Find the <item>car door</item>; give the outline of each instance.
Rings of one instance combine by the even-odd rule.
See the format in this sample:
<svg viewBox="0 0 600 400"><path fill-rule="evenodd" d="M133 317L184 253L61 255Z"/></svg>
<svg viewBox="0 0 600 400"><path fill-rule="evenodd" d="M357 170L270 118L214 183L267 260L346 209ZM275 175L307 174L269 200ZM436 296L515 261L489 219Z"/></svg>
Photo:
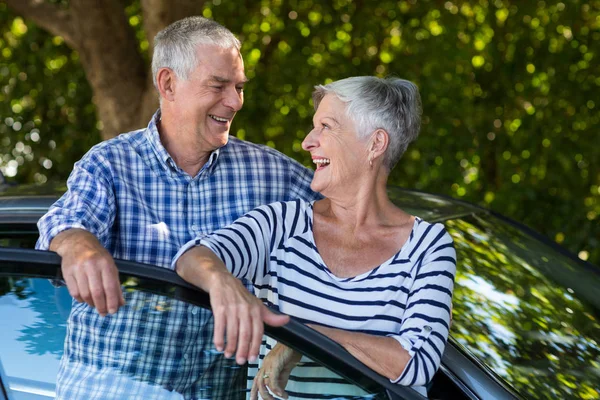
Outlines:
<svg viewBox="0 0 600 400"><path fill-rule="evenodd" d="M477 394L490 393L490 388L506 387L518 397L533 399L600 399L600 297L597 292L600 285L600 269L580 260L526 227L493 213L480 213L445 221L446 228L453 237L458 260L453 299L452 345L448 347L444 356L446 365ZM480 364L478 368L468 367L465 358L458 363L449 358L454 349L460 349L472 363ZM482 386L482 370L488 374L488 384ZM479 375L474 381L472 372Z"/></svg>
<svg viewBox="0 0 600 400"><path fill-rule="evenodd" d="M66 322L70 312L72 300L65 287L56 285L60 280L60 259L55 253L32 250L0 247L0 320L4 322L0 326L0 399L17 400L50 399L55 397L56 381L67 328ZM412 389L395 385L362 364L336 343L293 319L286 326L278 328L265 327L266 334L299 351L312 362L337 376L331 383L343 384L361 394L349 396L345 398L396 399L424 399ZM179 278L172 270L130 262L117 261L121 280L126 291L143 291L155 296L155 312L162 312L160 305L177 300L205 308L209 308L208 295ZM141 387L140 390L149 390L158 398L178 398L162 388ZM308 381L306 388L310 397L315 397L310 393L311 387ZM328 393L319 393L323 398L327 398ZM107 380L105 384L110 385L115 381ZM320 386L318 390L323 391L325 386Z"/></svg>

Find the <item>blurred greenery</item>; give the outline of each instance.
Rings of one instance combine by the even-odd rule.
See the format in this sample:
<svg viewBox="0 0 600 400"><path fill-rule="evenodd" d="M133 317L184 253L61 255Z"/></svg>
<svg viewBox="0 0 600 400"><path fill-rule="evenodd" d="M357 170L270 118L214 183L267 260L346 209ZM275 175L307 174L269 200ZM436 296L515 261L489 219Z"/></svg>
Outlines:
<svg viewBox="0 0 600 400"><path fill-rule="evenodd" d="M310 97L314 85L355 75L395 75L417 82L422 94L425 117L420 137L393 172L390 183L448 195L484 205L528 225L560 243L583 259L600 265L600 149L598 137L600 97L600 1L511 1L505 0L437 1L359 1L265 0L249 2L206 1L204 15L222 23L241 37L248 78L245 107L237 116L231 133L244 139L273 146L307 165L311 164L299 145L311 126L312 108ZM53 37L10 11L4 3L0 3L0 168L11 180L24 183L66 179L73 163L100 138L91 91L76 54L58 37ZM148 54L139 0L129 0L125 10L140 42L140 53Z"/></svg>

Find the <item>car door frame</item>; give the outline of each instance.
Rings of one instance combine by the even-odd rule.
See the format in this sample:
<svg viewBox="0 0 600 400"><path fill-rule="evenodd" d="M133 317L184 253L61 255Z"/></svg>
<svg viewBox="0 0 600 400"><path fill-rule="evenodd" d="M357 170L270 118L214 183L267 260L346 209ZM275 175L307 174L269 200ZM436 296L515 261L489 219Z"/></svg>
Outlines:
<svg viewBox="0 0 600 400"><path fill-rule="evenodd" d="M301 352L316 362L333 371L357 386L372 392L386 392L389 399L421 400L425 398L410 388L393 384L386 378L378 374L351 355L339 344L296 320L292 317L289 323L281 327L272 327L265 324L265 333L277 340ZM183 280L172 270L151 265L121 260L114 260L121 276L140 278L144 281L154 283L150 289L141 284L139 288L204 308L210 308L209 297L207 293ZM18 276L62 280L59 256L53 252L28 249L6 248L0 247L0 276ZM4 384L0 381L0 394L7 396Z"/></svg>

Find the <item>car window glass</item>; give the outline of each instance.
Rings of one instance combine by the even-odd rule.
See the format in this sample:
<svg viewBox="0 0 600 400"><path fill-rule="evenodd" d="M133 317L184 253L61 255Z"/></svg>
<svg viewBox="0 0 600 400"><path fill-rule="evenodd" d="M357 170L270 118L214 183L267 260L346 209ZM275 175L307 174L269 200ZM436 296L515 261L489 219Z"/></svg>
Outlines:
<svg viewBox="0 0 600 400"><path fill-rule="evenodd" d="M48 279L21 277L0 277L0 312L2 345L0 349L0 376L11 400L54 398L56 391L56 379L61 367L65 338L68 333L67 320L76 316L79 303L73 303L65 287L55 287ZM110 354L111 360L115 361L121 358L132 359L131 365L141 366L147 359L135 349L150 347L137 345L168 336L170 312L187 304L169 297L177 289L135 278L126 278L123 282L125 288L127 304L147 319L133 337L125 335L120 338L121 347ZM148 383L153 377L145 376L141 379L134 379L125 371L112 370L107 360L103 368L79 364L77 384L82 386L85 381L106 391L102 398L121 398L123 391L134 389L143 399L179 399L184 398L173 389L176 382L164 381L162 385L152 385ZM305 399L307 394L312 398L386 398L382 395L369 394L334 373L305 357L295 370L288 389ZM226 375L235 369L243 370L242 380L231 382L226 386L228 393L214 394L208 384L201 398L222 398L245 399L247 394L247 380L246 367L235 366L228 363L219 373ZM181 354L181 362L194 362L198 354ZM153 351L165 351L169 346L158 339ZM201 309L192 305L187 316L191 318ZM309 370L317 375L317 379L307 379L303 374ZM214 346L210 343L205 347L208 354L215 354ZM142 287L156 293L151 293L138 289ZM175 373L175 379L181 378Z"/></svg>
<svg viewBox="0 0 600 400"><path fill-rule="evenodd" d="M453 316L452 337L491 368L495 373L527 397L536 399L559 398L600 398L600 328L597 290L600 284L597 274L586 269L514 227L492 217L472 216L446 222L446 227L454 239L458 262L453 302L454 306Z"/></svg>
<svg viewBox="0 0 600 400"><path fill-rule="evenodd" d="M336 373L324 367L306 356L303 356L299 363L292 369L285 389L290 399L328 399L332 398L347 399L359 399L386 398L381 394L377 396L351 383ZM258 371L258 365L255 363L248 365L248 380L247 387L249 390L252 386L252 382ZM263 346L270 348L274 347L278 342L270 340L268 342L263 340Z"/></svg>
<svg viewBox="0 0 600 400"><path fill-rule="evenodd" d="M21 230L13 230L0 227L0 247L28 248L30 249L34 248L38 237L38 233L36 229L36 231L29 232Z"/></svg>

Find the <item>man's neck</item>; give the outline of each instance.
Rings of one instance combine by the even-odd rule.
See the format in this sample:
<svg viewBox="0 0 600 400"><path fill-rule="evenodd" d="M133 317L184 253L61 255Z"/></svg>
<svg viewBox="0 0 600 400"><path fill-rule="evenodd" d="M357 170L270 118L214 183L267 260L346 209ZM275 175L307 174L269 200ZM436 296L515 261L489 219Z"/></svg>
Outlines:
<svg viewBox="0 0 600 400"><path fill-rule="evenodd" d="M195 136L189 135L181 134L175 130L168 128L168 124L166 124L161 121L157 125L161 142L165 149L172 158L176 165L192 177L195 177L202 168L208 161L212 152L202 148L203 146L198 141L192 140Z"/></svg>

